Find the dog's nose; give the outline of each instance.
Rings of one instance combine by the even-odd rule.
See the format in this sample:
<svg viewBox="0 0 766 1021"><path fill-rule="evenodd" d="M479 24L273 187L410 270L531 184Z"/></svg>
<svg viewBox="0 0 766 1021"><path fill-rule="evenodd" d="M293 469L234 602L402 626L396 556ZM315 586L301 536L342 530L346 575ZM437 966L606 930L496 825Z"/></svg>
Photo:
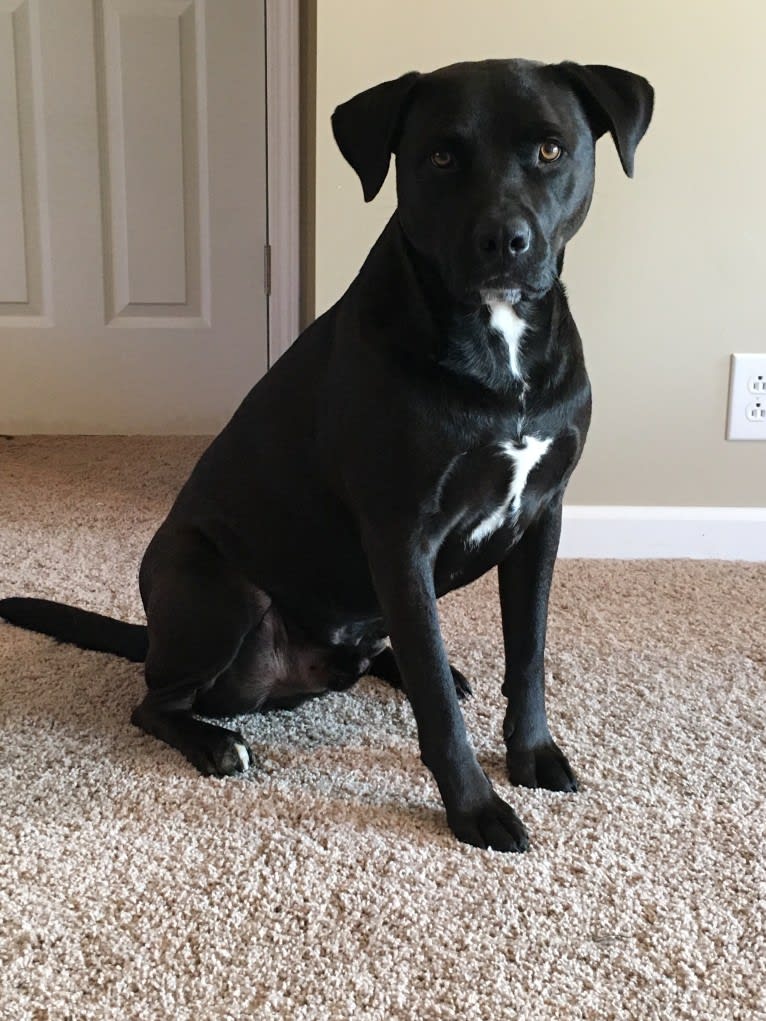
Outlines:
<svg viewBox="0 0 766 1021"><path fill-rule="evenodd" d="M531 229L528 223L522 219L518 219L507 225L508 249L512 256L522 255L529 249L531 242Z"/></svg>
<svg viewBox="0 0 766 1021"><path fill-rule="evenodd" d="M476 236L478 250L486 260L502 260L507 255L514 258L524 254L530 248L532 237L531 227L527 221L520 217L505 221L496 221L483 224L479 229Z"/></svg>

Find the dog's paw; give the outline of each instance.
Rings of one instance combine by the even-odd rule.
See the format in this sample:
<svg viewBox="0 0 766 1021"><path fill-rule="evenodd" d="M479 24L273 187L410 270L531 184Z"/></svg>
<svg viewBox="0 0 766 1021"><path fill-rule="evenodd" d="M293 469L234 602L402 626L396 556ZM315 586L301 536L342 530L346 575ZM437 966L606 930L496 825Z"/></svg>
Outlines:
<svg viewBox="0 0 766 1021"><path fill-rule="evenodd" d="M387 683L392 687L398 690L403 690L403 681L391 647L386 647L373 658L368 668L371 675ZM460 670L450 664L450 669L453 679L457 696L461 701L473 695L470 683Z"/></svg>
<svg viewBox="0 0 766 1021"><path fill-rule="evenodd" d="M454 682L457 696L460 700L464 700L473 695L471 685L461 671L450 664L450 668Z"/></svg>
<svg viewBox="0 0 766 1021"><path fill-rule="evenodd" d="M479 808L467 813L457 813L447 817L452 831L458 840L479 848L505 852L522 852L528 849L529 839L525 827L512 808L492 790L490 796Z"/></svg>
<svg viewBox="0 0 766 1021"><path fill-rule="evenodd" d="M212 735L195 751L193 763L204 775L219 777L236 776L248 771L255 763L254 755L241 734L234 732L221 730L220 734Z"/></svg>
<svg viewBox="0 0 766 1021"><path fill-rule="evenodd" d="M508 744L506 759L508 776L512 784L532 788L542 788L554 791L567 792L575 792L578 788L577 780L567 758L552 739L529 748L518 748Z"/></svg>

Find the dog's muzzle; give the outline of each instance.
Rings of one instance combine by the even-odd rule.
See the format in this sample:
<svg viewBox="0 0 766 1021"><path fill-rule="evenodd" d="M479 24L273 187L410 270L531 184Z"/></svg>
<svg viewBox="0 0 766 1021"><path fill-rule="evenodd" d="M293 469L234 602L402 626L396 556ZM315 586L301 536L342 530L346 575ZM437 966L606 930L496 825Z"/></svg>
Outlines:
<svg viewBox="0 0 766 1021"><path fill-rule="evenodd" d="M474 283L467 289L471 297L491 295L490 300L516 304L522 300L534 300L543 296L552 286L555 275L550 266L550 249L527 217L515 216L510 218L490 218L483 221L475 228L471 240L471 255Z"/></svg>

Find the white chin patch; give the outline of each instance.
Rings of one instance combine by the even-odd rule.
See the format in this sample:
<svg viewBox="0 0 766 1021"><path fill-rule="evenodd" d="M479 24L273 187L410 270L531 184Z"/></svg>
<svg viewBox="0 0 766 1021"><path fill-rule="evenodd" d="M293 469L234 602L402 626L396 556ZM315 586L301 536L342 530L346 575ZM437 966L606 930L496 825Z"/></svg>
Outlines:
<svg viewBox="0 0 766 1021"><path fill-rule="evenodd" d="M493 304L500 303L513 306L519 303L522 299L522 292L518 289L493 289L479 292L482 303L491 307Z"/></svg>

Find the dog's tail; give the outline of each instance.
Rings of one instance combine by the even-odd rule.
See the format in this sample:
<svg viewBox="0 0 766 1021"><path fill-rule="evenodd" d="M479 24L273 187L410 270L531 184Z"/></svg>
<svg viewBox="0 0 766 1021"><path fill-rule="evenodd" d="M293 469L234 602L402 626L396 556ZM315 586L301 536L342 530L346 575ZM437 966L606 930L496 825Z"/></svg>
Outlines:
<svg viewBox="0 0 766 1021"><path fill-rule="evenodd" d="M49 600L33 598L9 598L0 600L0 616L12 624L50 636L62 642L73 644L81 648L114 654L135 662L143 662L146 658L148 647L148 634L146 626L128 623L113 618Z"/></svg>

